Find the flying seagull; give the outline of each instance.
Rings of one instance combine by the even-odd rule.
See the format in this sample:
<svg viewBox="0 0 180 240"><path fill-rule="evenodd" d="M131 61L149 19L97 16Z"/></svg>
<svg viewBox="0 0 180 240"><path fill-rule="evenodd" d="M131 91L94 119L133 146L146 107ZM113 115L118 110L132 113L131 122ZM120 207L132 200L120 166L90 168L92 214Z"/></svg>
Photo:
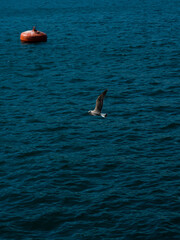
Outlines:
<svg viewBox="0 0 180 240"><path fill-rule="evenodd" d="M103 118L107 117L107 114L105 113L101 113L101 112L103 105L103 101L106 94L108 90L107 89L100 95L99 95L96 101L96 105L94 110L91 110L87 112L91 115L98 116L96 115L100 116L105 117Z"/></svg>

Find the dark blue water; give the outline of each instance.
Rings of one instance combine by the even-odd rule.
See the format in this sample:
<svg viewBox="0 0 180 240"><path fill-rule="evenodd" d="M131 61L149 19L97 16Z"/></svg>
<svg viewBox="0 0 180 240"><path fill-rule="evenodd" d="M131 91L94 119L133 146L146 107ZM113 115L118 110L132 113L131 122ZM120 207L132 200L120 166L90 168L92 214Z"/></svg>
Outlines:
<svg viewBox="0 0 180 240"><path fill-rule="evenodd" d="M0 23L1 28L0 45L0 126L0 239L44 239L79 240L113 239L120 240L151 239L180 239L180 122L180 0L142 0L122 1L114 0L44 1L34 1L7 0L0 3L1 16ZM41 31L47 33L48 39L47 43L31 44L22 44L19 39L21 32L31 29L34 25ZM94 108L96 97L107 88L107 95L104 101L103 112L109 113L107 118L88 116L87 111Z"/></svg>

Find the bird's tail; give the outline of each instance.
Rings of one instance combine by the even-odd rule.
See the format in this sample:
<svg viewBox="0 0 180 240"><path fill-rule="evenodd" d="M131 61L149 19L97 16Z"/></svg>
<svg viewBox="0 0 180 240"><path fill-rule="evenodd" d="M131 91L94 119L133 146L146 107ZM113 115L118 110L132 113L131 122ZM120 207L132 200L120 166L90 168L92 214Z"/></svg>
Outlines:
<svg viewBox="0 0 180 240"><path fill-rule="evenodd" d="M107 116L107 114L105 113L101 113L101 116L104 118L108 117Z"/></svg>

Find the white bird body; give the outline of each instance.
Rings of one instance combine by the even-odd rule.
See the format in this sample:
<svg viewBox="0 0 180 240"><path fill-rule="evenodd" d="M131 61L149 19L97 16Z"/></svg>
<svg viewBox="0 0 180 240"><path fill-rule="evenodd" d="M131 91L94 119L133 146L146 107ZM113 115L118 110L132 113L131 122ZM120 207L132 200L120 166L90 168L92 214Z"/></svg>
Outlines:
<svg viewBox="0 0 180 240"><path fill-rule="evenodd" d="M96 105L94 110L92 110L88 111L89 114L95 116L100 116L104 118L108 116L107 115L106 113L101 113L101 112L103 105L103 101L107 91L106 89L101 95L99 95L96 101Z"/></svg>

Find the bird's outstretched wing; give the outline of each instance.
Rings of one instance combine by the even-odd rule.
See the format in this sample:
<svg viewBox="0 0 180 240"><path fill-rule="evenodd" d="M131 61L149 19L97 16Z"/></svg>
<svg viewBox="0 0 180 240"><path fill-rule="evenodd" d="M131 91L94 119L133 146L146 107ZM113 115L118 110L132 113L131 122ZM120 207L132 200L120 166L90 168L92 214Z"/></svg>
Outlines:
<svg viewBox="0 0 180 240"><path fill-rule="evenodd" d="M103 101L105 96L107 92L107 88L101 95L99 95L96 101L96 105L94 110L100 113L101 113L101 112L103 105Z"/></svg>

